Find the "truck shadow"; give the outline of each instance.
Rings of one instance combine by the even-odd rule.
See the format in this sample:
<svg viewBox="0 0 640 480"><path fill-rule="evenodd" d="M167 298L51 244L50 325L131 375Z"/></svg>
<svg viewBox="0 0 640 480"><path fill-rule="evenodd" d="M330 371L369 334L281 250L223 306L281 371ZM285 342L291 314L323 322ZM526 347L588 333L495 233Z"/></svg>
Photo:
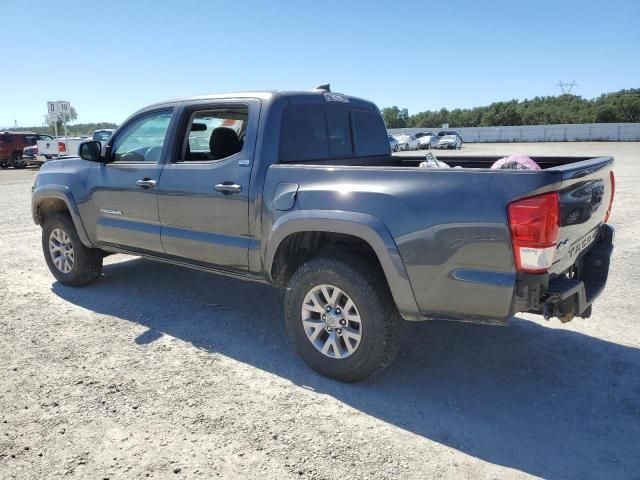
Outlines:
<svg viewBox="0 0 640 480"><path fill-rule="evenodd" d="M402 352L396 362L382 374L362 384L339 384L313 373L291 350L282 321L282 294L273 288L138 259L106 265L104 278L90 286L78 290L55 283L52 291L65 300L91 310L141 324L149 329L134 341L147 345L165 334L190 342L195 347L225 355L288 379L296 384L327 394L367 414L480 459L548 479L581 478L632 478L640 471L640 350L566 330L548 328L523 319L514 319L508 328L437 322L407 324L403 335Z"/></svg>

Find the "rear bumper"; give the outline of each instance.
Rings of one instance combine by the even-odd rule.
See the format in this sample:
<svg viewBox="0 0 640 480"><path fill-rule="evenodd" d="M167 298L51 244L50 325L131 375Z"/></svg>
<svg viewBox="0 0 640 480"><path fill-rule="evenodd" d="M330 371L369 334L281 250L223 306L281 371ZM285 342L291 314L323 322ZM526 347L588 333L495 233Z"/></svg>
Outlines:
<svg viewBox="0 0 640 480"><path fill-rule="evenodd" d="M564 275L550 278L548 274L536 275L519 275L517 281L514 312L520 312L524 311L543 315L546 318L557 317L564 321L568 321L577 316L585 318L590 317L592 304L604 289L607 281L615 234L612 226L604 224L601 229L597 242L577 260L571 276Z"/></svg>

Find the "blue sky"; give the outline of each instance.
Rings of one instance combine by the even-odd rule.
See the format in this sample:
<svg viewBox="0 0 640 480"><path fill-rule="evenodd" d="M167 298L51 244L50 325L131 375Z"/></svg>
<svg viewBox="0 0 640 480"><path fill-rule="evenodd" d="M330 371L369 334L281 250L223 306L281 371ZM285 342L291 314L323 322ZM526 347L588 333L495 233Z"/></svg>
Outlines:
<svg viewBox="0 0 640 480"><path fill-rule="evenodd" d="M590 98L618 89L640 87L640 0L584 1L465 1L449 2L299 1L105 1L98 3L84 1L0 0L0 16L3 26L0 32L0 126L41 124L47 100L68 99L79 112L78 122L107 121L120 122L140 107L153 102L175 97L217 92L264 89L309 89L329 80L334 90L374 100L380 107L395 105L408 108L411 113L431 109L480 106L494 101L558 94L557 80L578 82L574 93Z"/></svg>

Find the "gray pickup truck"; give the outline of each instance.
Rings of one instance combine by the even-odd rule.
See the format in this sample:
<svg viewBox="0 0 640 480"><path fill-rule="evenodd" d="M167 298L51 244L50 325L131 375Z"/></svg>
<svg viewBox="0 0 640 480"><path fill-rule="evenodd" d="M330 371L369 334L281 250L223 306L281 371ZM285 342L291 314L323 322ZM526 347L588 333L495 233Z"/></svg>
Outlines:
<svg viewBox="0 0 640 480"><path fill-rule="evenodd" d="M606 285L614 234L607 222L614 196L613 158L533 157L542 170L489 169L497 157L451 156L446 159L451 168L417 168L424 157L391 156L386 129L377 107L369 101L331 92L327 87L305 92L256 92L196 97L154 104L130 116L104 146L94 140L81 144L79 156L45 164L36 176L32 198L33 220L42 227L42 245L46 261L54 277L63 284L81 286L99 278L105 254L124 253L286 288L284 315L288 333L298 353L316 371L340 381L356 381L367 377L389 364L399 347L399 330L404 320L445 319L505 325L516 312L530 312L567 321L575 317L589 317L592 303Z"/></svg>

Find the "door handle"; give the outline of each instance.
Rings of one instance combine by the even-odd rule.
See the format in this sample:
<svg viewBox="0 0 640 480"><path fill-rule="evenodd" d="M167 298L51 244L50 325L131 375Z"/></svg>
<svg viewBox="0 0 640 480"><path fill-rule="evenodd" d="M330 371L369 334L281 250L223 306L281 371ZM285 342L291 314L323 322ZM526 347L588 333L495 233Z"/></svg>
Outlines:
<svg viewBox="0 0 640 480"><path fill-rule="evenodd" d="M238 193L242 191L242 187L240 185L233 183L229 181L227 181L220 184L215 185L215 190L221 192L225 194L229 194Z"/></svg>
<svg viewBox="0 0 640 480"><path fill-rule="evenodd" d="M156 181L148 178L144 178L146 179L141 179L136 181L136 185L142 188L147 189L152 188L156 186Z"/></svg>

